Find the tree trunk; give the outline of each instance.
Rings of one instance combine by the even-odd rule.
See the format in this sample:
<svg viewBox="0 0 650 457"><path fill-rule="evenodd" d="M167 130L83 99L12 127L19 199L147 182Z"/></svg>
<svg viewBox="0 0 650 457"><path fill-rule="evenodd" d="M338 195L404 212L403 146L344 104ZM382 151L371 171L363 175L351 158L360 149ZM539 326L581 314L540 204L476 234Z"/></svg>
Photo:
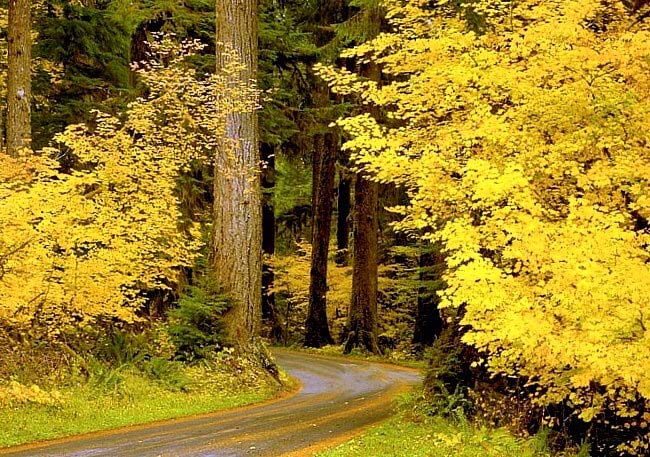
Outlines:
<svg viewBox="0 0 650 457"><path fill-rule="evenodd" d="M369 180L365 173L361 172L357 174L354 193L354 220L352 297L346 327L347 334L345 344L345 352L348 353L356 346L373 353L380 353L378 342L377 278L378 272L378 237L379 223L378 212L379 184ZM364 66L363 73L370 79L374 81L380 81L380 70L376 63L371 63ZM368 107L367 110L376 118L380 115L377 107Z"/></svg>
<svg viewBox="0 0 650 457"><path fill-rule="evenodd" d="M29 0L9 0L8 27L8 62L7 85L7 154L16 157L22 149L31 147L31 118L30 114L31 92L31 13Z"/></svg>
<svg viewBox="0 0 650 457"><path fill-rule="evenodd" d="M350 213L351 207L351 180L347 172L343 170L339 172L339 179L337 205L337 242L336 263L342 266L347 265L349 256Z"/></svg>
<svg viewBox="0 0 650 457"><path fill-rule="evenodd" d="M422 347L431 346L442 331L444 325L438 308L438 304L440 300L436 292L440 289L441 279L441 267L443 260L439 257L440 250L439 246L424 245L419 258L419 279L420 283L418 293L417 314L415 322L415 327L412 342Z"/></svg>
<svg viewBox="0 0 650 457"><path fill-rule="evenodd" d="M316 135L314 139L312 205L313 203L312 230L312 251L310 275L310 286L308 314L305 326L305 338L304 345L308 347L321 347L334 342L330 334L327 317L327 266L333 208L335 167L339 148L338 134L330 132Z"/></svg>
<svg viewBox="0 0 650 457"><path fill-rule="evenodd" d="M259 171L258 127L257 113L228 115L225 137L221 146L216 152L215 161L213 242L212 263L217 278L226 290L238 303L227 313L225 321L231 341L245 351L250 350L259 331L261 319L261 300L262 296L261 275L262 252L261 245L262 223L262 209ZM258 34L257 23L258 13L256 0L216 0L216 9L217 67L223 66L228 57L224 47L230 46L237 52L243 66L240 76L244 81L255 80L257 74Z"/></svg>
<svg viewBox="0 0 650 457"><path fill-rule="evenodd" d="M262 142L260 149L262 168L261 176L262 196L262 250L265 258L273 256L275 252L275 246L276 224L274 210L273 192L275 187L275 150L272 144ZM283 327L276 309L273 289L274 279L274 272L269 262L265 261L262 267L262 318L269 329L269 337L276 342L284 341L284 334Z"/></svg>
<svg viewBox="0 0 650 457"><path fill-rule="evenodd" d="M373 353L379 353L377 317L377 278L378 216L377 212L378 198L378 183L369 180L359 173L356 178L354 197L353 275L352 296L346 327L345 353L349 353L353 348L358 347Z"/></svg>

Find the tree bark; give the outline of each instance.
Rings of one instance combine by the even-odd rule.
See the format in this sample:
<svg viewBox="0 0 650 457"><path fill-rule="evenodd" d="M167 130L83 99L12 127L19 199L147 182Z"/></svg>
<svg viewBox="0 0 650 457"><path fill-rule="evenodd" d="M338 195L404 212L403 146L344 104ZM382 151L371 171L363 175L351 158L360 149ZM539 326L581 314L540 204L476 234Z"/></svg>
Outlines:
<svg viewBox="0 0 650 457"><path fill-rule="evenodd" d="M339 171L339 179L337 203L337 242L336 263L342 266L347 265L349 256L350 213L351 209L351 179L345 171Z"/></svg>
<svg viewBox="0 0 650 457"><path fill-rule="evenodd" d="M15 157L19 154L22 149L31 147L31 19L30 0L9 0L8 27L8 61L7 84L7 137L6 141L8 154Z"/></svg>
<svg viewBox="0 0 650 457"><path fill-rule="evenodd" d="M215 156L213 241L212 264L218 280L237 303L226 315L225 321L231 341L245 351L252 347L260 329L262 292L261 279L262 250L261 245L262 223L262 209L259 169L258 128L257 113L251 113L228 115L225 137ZM257 0L216 0L217 68L224 65L227 58L226 47L231 47L236 51L243 66L240 76L244 81L256 80L258 51Z"/></svg>
<svg viewBox="0 0 650 457"><path fill-rule="evenodd" d="M273 193L275 186L275 147L268 143L261 143L260 150L262 169L261 173L262 199L262 250L265 258L273 256L275 252L276 223L274 209ZM270 329L269 336L272 340L277 342L284 341L284 333L282 324L275 305L275 296L273 291L274 279L274 272L269 262L265 261L262 266L262 318L266 325Z"/></svg>
<svg viewBox="0 0 650 457"><path fill-rule="evenodd" d="M305 337L304 346L309 347L321 347L334 342L330 334L327 316L327 281L328 257L333 207L335 167L338 154L339 144L338 135L332 132L317 134L314 139L312 205L313 203L312 230L312 251L310 275L310 286L308 314L305 326Z"/></svg>
<svg viewBox="0 0 650 457"><path fill-rule="evenodd" d="M377 213L378 197L378 183L369 180L362 174L358 174L356 178L354 197L353 277L352 296L346 327L345 353L349 353L353 348L358 347L369 352L376 353L380 352L378 344L377 303L378 217Z"/></svg>
<svg viewBox="0 0 650 457"><path fill-rule="evenodd" d="M346 327L345 353L349 353L355 346L372 353L380 353L378 342L377 278L378 272L378 235L379 225L378 214L379 184L369 180L365 173L357 173L354 192L354 212L353 260L352 297ZM380 81L380 70L376 63L368 63L363 70L364 75L374 81ZM376 119L379 115L379 110L375 107L366 108Z"/></svg>

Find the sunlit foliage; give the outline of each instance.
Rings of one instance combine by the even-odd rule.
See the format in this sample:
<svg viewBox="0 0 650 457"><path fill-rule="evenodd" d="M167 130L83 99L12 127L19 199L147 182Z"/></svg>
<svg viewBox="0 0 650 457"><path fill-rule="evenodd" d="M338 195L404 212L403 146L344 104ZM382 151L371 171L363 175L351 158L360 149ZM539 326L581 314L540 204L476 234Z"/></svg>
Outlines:
<svg viewBox="0 0 650 457"><path fill-rule="evenodd" d="M141 65L139 73L149 89L148 95L132 104L123 121L98 112L94 125L74 125L56 137L56 146L36 155L26 151L18 160L0 154L0 281L0 325L31 336L41 331L52 337L68 326L80 327L100 320L134 322L145 301L145 291L173 287L178 280L180 269L192 265L200 246L198 230L190 221L182 220L177 192L177 179L192 160L207 160L224 128L226 114L255 108L255 94L249 85L237 82L235 76L239 68L234 59L223 72L200 81L182 62L201 45L189 41L181 47L173 45L168 38L152 45L150 62ZM67 155L66 163L75 163L74 171L58 169L61 155Z"/></svg>
<svg viewBox="0 0 650 457"><path fill-rule="evenodd" d="M399 357L407 352L413 335L413 315L420 283L412 277L413 272L408 270L404 271L403 265L392 263L378 266L379 341L386 356L393 350L392 356ZM299 330L298 335L292 334L286 335L288 341L292 342L303 337L304 326L309 300L309 284L311 245L302 241L297 245L298 253L274 257L271 262L275 276L273 291L278 305L278 310L288 332ZM337 342L346 323L352 288L352 266L338 266L331 257L328 264L328 284L327 297L329 325L334 338ZM401 253L410 252L409 248L402 248Z"/></svg>
<svg viewBox="0 0 650 457"><path fill-rule="evenodd" d="M410 191L410 205L399 209L404 216L398 227L446 243L449 270L443 306L463 309L462 325L469 328L463 339L483 352L487 368L496 374L526 378L539 406L567 402L585 422L603 421L615 414L624 428L637 427L618 450L645 453L649 446L650 398L650 321L650 232L650 136L650 34L647 24L621 2L589 0L543 1L456 1L386 0L394 31L346 53L381 63L387 81L380 87L347 71L321 67L319 72L342 94L361 94L362 101L384 107L389 117L382 123L366 114L339 121L351 137L346 146L358 164L374 172L378 180L400 183Z"/></svg>

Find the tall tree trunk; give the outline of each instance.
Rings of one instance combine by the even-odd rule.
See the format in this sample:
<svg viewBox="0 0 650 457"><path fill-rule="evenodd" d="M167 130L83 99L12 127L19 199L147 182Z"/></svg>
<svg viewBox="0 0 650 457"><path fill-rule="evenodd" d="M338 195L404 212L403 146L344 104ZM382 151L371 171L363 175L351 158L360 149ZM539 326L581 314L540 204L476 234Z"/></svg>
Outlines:
<svg viewBox="0 0 650 457"><path fill-rule="evenodd" d="M438 306L440 300L436 292L440 289L441 281L441 266L443 261L440 257L440 246L426 245L422 247L419 258L419 272L418 272L420 284L418 290L417 317L416 315L414 332L412 343L422 347L431 346L442 331L444 324L439 311Z"/></svg>
<svg viewBox="0 0 650 457"><path fill-rule="evenodd" d="M256 113L231 114L227 121L225 138L215 157L214 206L212 263L217 278L237 303L226 315L226 324L231 340L245 351L250 350L259 331L261 319L261 300L262 296L261 275L262 252L261 245L262 223L262 209L259 170L258 125ZM225 48L229 46L237 52L243 66L240 76L244 81L256 80L258 51L257 0L216 0L216 11L217 67L223 66L228 57Z"/></svg>
<svg viewBox="0 0 650 457"><path fill-rule="evenodd" d="M369 180L359 173L356 178L354 197L353 275L352 296L346 327L345 352L349 353L355 347L374 353L380 353L378 344L377 305L378 217L377 213L378 197L378 183Z"/></svg>
<svg viewBox="0 0 650 457"><path fill-rule="evenodd" d="M353 260L352 297L346 327L345 353L349 353L356 346L373 353L379 353L378 338L377 282L378 268L378 232L379 228L378 213L379 184L369 180L364 172L357 174L354 192L354 214ZM370 79L376 81L380 81L380 70L376 64L370 63L364 69L363 73ZM369 111L373 116L378 117L379 113L376 107L369 107Z"/></svg>
<svg viewBox="0 0 650 457"><path fill-rule="evenodd" d="M351 178L345 170L339 171L339 179L337 203L337 242L336 263L339 265L347 265L349 256L350 211L351 209Z"/></svg>
<svg viewBox="0 0 650 457"><path fill-rule="evenodd" d="M3 100L0 100L0 152L4 152L5 144L4 120L6 104Z"/></svg>
<svg viewBox="0 0 650 457"><path fill-rule="evenodd" d="M8 27L8 62L7 85L7 151L10 156L17 156L22 149L31 147L31 118L30 114L31 92L31 19L30 0L9 0Z"/></svg>
<svg viewBox="0 0 650 457"><path fill-rule="evenodd" d="M262 199L262 251L266 258L274 255L275 249L276 223L274 209L273 193L275 186L275 149L273 145L268 143L261 143L260 150L262 169L261 173ZM274 279L274 273L269 261L264 261L262 268L262 317L270 331L269 335L272 340L277 342L284 341L283 327L276 309L273 289Z"/></svg>
<svg viewBox="0 0 650 457"><path fill-rule="evenodd" d="M312 220L312 251L310 275L310 286L308 314L305 326L305 338L304 345L308 347L321 347L334 342L330 334L327 316L327 266L333 208L335 167L339 148L338 135L332 132L317 134L314 139L313 169Z"/></svg>
<svg viewBox="0 0 650 457"><path fill-rule="evenodd" d="M338 135L332 132L315 134L313 142L312 197L312 253L310 273L310 288L308 314L305 326L305 338L304 345L308 347L320 347L334 342L331 336L327 319L327 266L331 228L334 194L335 167L340 148ZM322 0L316 3L318 21L322 27L317 27L313 35L315 43L318 47L324 46L334 38L332 24L340 23L348 16L347 0ZM328 108L332 105L329 90L318 80L311 84L315 93L314 100L317 108ZM330 122L323 119L318 127L324 128Z"/></svg>

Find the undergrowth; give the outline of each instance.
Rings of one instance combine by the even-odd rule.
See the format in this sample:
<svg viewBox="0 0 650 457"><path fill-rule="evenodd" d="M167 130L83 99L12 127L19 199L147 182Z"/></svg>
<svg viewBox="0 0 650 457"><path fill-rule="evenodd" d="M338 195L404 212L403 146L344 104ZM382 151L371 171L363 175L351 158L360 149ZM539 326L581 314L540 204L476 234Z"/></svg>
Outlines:
<svg viewBox="0 0 650 457"><path fill-rule="evenodd" d="M94 322L92 326L61 330L54 338L46 338L47 328L12 333L0 329L0 346L10 349L0 353L0 415L3 425L0 429L0 446L7 446L39 440L212 411L259 401L270 397L284 388L285 380L278 378L277 374L260 368L260 362L251 357L237 356L224 337L222 317L231 304L211 275L195 275L195 281L165 315L144 317L132 325L121 324L111 320Z"/></svg>
<svg viewBox="0 0 650 457"><path fill-rule="evenodd" d="M533 437L524 438L515 436L506 428L493 428L478 426L469 422L459 410L455 414L445 417L438 415L429 417L421 408L422 402L412 394L401 398L400 413L388 421L369 430L362 436L351 440L334 448L318 454L319 457L401 457L406 456L415 457L549 457L553 455L547 445L547 433L543 430Z"/></svg>
<svg viewBox="0 0 650 457"><path fill-rule="evenodd" d="M109 429L134 424L199 414L257 402L271 397L279 391L279 385L269 377L264 377L236 362L227 368L218 369L196 366L179 371L183 376L183 390L160 383L152 383L150 378L137 371L129 369L118 372L104 372L93 377L93 382L66 386L57 391L57 402L46 402L33 397L18 404L0 406L3 425L0 429L0 446L8 446L82 433Z"/></svg>

